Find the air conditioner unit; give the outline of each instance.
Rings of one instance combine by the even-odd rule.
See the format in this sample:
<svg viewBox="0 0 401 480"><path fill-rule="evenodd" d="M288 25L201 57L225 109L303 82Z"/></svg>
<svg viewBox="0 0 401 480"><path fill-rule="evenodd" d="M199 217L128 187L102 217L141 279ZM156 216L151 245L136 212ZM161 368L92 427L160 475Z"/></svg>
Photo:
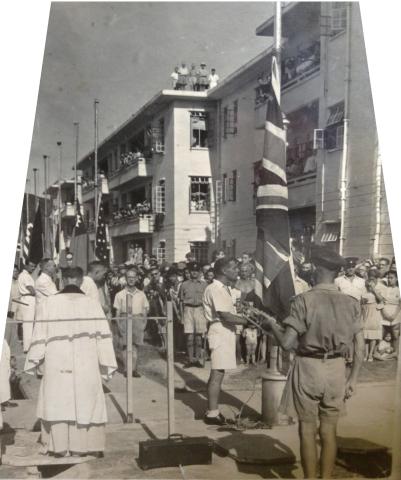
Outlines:
<svg viewBox="0 0 401 480"><path fill-rule="evenodd" d="M325 140L324 142L325 136L325 130L323 129L314 129L313 140L313 149L317 150L321 149L320 150L325 148Z"/></svg>

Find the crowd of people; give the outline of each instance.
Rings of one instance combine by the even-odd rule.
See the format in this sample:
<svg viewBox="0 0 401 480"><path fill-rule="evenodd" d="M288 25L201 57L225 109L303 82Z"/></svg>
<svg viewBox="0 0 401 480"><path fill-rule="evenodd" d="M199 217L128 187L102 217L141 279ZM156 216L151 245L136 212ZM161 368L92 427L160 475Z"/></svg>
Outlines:
<svg viewBox="0 0 401 480"><path fill-rule="evenodd" d="M206 67L206 63L201 62L198 68L193 62L189 69L184 61L180 66L176 66L171 74L172 86L174 90L204 91L216 87L220 79L216 72L216 68L213 68L209 71Z"/></svg>
<svg viewBox="0 0 401 480"><path fill-rule="evenodd" d="M58 268L52 259L44 258L38 266L29 261L20 271L15 265L9 307L8 318L20 323L7 325L1 368L3 381L0 390L3 409L10 405L10 388L4 387L4 379L15 378L12 356L19 342L26 354L25 372L39 375L46 379L38 400L38 410L44 432L45 452L53 454L82 452L84 443L90 451L101 453L104 448L105 402L101 387L101 374L107 378L118 368L126 376L140 377L141 346L146 342L158 347L163 356L167 345L166 315L168 301L172 302L175 360L182 363L185 369L205 368L206 360L211 360L211 371L207 390L209 406L204 423L218 425L226 422L218 410L218 401L225 370L245 365L254 366L268 361L268 337L246 319L251 306L265 313L269 327L285 346L291 345L270 321L270 315L255 292L256 265L251 252L245 252L238 258L227 258L224 251L216 251L210 263L199 264L191 251L182 262L160 263L155 256L146 254L140 244L131 244L126 263L107 267L99 261L90 262L86 276L79 266L75 266L72 253L67 253L64 268ZM401 315L400 295L395 262L387 258L359 260L355 256L324 263L321 259L309 261L293 242L294 282L295 296L291 309L306 309L300 301L306 294L319 292L322 287L318 261L330 266L333 285L325 288L348 299L354 321L362 325L365 345L365 361L389 361L397 357ZM78 381L86 395L79 398L90 407L82 406L73 412L67 405L77 393L71 385ZM132 371L127 372L127 341L132 343ZM127 339L126 314L133 315L132 339ZM71 398L59 398L60 384L71 389ZM73 363L86 361L88 355L89 360L82 372L74 372ZM354 362L352 348L340 352L350 363ZM292 310L286 322L294 326L296 316ZM65 412L56 407L48 408L49 404L65 404ZM84 433L78 425L81 421L87 427ZM93 406L96 415L92 418L89 411ZM84 345L85 360L81 354ZM71 378L72 372L80 378ZM100 368L98 377L93 373ZM341 337L343 331L335 332ZM320 307L316 306L316 316Z"/></svg>
<svg viewBox="0 0 401 480"><path fill-rule="evenodd" d="M112 221L115 223L126 220L127 219L138 218L139 216L152 213L151 203L146 199L142 202L138 202L134 207L130 202L125 206L119 207L114 205L114 209L112 212Z"/></svg>

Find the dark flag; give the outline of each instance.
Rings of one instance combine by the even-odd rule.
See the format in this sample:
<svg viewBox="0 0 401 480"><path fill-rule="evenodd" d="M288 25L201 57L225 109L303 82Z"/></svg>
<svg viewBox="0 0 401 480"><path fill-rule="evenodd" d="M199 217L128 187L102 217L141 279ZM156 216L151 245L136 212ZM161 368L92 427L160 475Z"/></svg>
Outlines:
<svg viewBox="0 0 401 480"><path fill-rule="evenodd" d="M41 208L39 203L35 216L32 231L29 252L29 260L34 263L37 264L42 260L43 256L43 232L42 221Z"/></svg>
<svg viewBox="0 0 401 480"><path fill-rule="evenodd" d="M99 207L99 211L97 220L97 224L95 244L95 254L96 258L106 265L109 265L110 261L110 247L108 237L107 225L105 220L103 204L102 200L102 196L100 194Z"/></svg>
<svg viewBox="0 0 401 480"><path fill-rule="evenodd" d="M257 239L255 260L256 270L255 292L262 301L265 307L280 320L287 315L289 310L289 300L294 294L294 284L290 266L290 236L288 212L288 192L286 176L286 143L282 112L279 104L280 92L280 87L277 62L273 55L272 62L272 73L267 98L267 109L264 140L263 157L257 170L257 198L256 211Z"/></svg>
<svg viewBox="0 0 401 480"><path fill-rule="evenodd" d="M76 212L75 223L70 244L70 250L73 255L73 261L76 266L80 266L86 270L89 260L89 240L87 230L81 210L81 207L77 199L76 206Z"/></svg>

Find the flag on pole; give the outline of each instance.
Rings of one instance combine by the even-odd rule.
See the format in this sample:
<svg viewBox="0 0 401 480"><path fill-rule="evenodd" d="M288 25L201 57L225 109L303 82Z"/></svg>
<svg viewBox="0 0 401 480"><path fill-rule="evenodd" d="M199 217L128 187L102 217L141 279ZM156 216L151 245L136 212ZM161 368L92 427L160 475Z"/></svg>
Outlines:
<svg viewBox="0 0 401 480"><path fill-rule="evenodd" d="M25 236L23 241L22 250L22 255L21 259L23 265L27 265L29 261L29 254L31 238L32 231L33 225L32 223L28 223L26 229Z"/></svg>
<svg viewBox="0 0 401 480"><path fill-rule="evenodd" d="M95 246L95 255L99 260L105 264L109 265L110 261L110 245L108 241L108 227L105 220L103 203L102 200L102 196L100 193L98 212L96 233Z"/></svg>
<svg viewBox="0 0 401 480"><path fill-rule="evenodd" d="M29 260L34 263L37 264L42 260L43 256L43 232L41 208L39 203L35 216L32 231L29 252Z"/></svg>
<svg viewBox="0 0 401 480"><path fill-rule="evenodd" d="M255 292L269 310L279 319L285 317L289 310L289 300L294 294L294 284L290 264L290 236L288 210L288 192L286 176L286 140L282 113L279 102L280 96L280 79L278 70L277 59L273 55L272 60L272 71L267 100L267 110L265 126L263 157L257 170L257 187L256 210L257 237L255 261L256 271Z"/></svg>
<svg viewBox="0 0 401 480"><path fill-rule="evenodd" d="M80 266L85 269L86 269L89 262L89 252L90 248L88 234L87 229L85 225L84 218L82 213L80 204L77 198L76 205L76 209L75 224L73 229L72 236L70 244L70 251L73 255L73 261L76 266Z"/></svg>

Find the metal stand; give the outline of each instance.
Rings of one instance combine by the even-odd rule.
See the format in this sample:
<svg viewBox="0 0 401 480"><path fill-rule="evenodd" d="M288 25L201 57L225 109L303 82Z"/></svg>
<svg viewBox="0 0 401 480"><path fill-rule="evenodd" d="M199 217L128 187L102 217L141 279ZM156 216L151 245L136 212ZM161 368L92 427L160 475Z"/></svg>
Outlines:
<svg viewBox="0 0 401 480"><path fill-rule="evenodd" d="M127 392L127 423L133 423L133 387L132 370L133 366L132 357L132 339L133 327L132 320L133 322L132 309L132 298L129 294L126 297L126 309L127 313L126 322L126 358Z"/></svg>
<svg viewBox="0 0 401 480"><path fill-rule="evenodd" d="M173 308L172 303L170 300L167 304L167 317L166 321L167 337L167 367L168 389L168 435L175 433L175 421L174 398L175 394L174 383L174 351L173 328Z"/></svg>

